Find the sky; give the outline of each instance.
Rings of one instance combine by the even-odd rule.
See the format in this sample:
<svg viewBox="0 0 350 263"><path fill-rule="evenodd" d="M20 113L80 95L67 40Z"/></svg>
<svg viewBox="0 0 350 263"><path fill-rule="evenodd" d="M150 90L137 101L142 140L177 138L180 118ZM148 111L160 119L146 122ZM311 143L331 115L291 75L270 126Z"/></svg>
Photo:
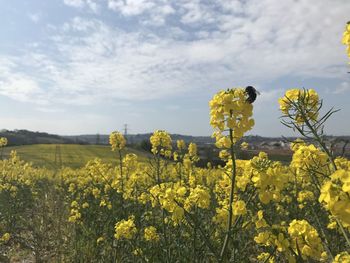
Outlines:
<svg viewBox="0 0 350 263"><path fill-rule="evenodd" d="M350 0L344 0L134 0L0 0L0 129L25 129L65 135L107 133L123 129L124 124L128 124L128 132L133 134L150 132L161 129L174 133L190 135L211 135L212 130L209 124L209 101L217 91L223 89L253 85L261 92L254 104L255 127L248 134L266 136L297 135L281 124L278 100L288 88L314 88L324 100L324 111L333 106L342 110L332 117L326 128L327 134L340 135L350 135L350 73L349 60L341 41L346 22L350 19Z"/></svg>

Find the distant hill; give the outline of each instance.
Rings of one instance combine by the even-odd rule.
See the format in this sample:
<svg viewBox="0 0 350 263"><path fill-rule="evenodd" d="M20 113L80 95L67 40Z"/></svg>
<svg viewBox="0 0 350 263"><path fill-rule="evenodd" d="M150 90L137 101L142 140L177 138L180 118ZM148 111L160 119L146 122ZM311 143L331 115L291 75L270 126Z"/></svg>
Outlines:
<svg viewBox="0 0 350 263"><path fill-rule="evenodd" d="M87 135L63 136L61 137L74 141L76 141L88 144L109 144L109 135L96 134L94 135L89 134ZM194 136L175 134L171 134L171 137L174 141L182 139L183 140L187 143L192 142L199 144L215 143L215 140L209 136ZM139 144L145 141L149 141L150 137L151 137L152 133L147 133L143 134L131 134L126 136L128 144Z"/></svg>
<svg viewBox="0 0 350 263"><path fill-rule="evenodd" d="M103 134L91 134L81 135L63 136L51 134L44 132L36 132L25 130L16 130L12 131L6 130L0 130L0 137L7 137L9 146L36 144L84 144L109 145L109 135ZM256 135L245 136L242 140L248 142L252 149L261 150L267 148L289 148L289 142L294 141L297 137L264 137ZM193 142L202 147L214 146L215 140L209 136L195 136L175 134L170 134L174 142L181 139L188 143ZM144 134L131 134L126 136L128 145L145 150L149 150L150 146L149 140L152 133L146 133ZM344 143L346 142L350 142L350 136L326 136L326 140L329 145L336 144L338 148L342 148L344 146L345 151L349 152L350 143Z"/></svg>
<svg viewBox="0 0 350 263"><path fill-rule="evenodd" d="M6 130L1 130L0 133L0 137L6 137L8 140L8 145L11 146L21 145L38 144L67 144L74 143L73 141L68 138L65 138L61 136L57 135L50 134L43 132L36 132L25 130L16 130L12 131Z"/></svg>

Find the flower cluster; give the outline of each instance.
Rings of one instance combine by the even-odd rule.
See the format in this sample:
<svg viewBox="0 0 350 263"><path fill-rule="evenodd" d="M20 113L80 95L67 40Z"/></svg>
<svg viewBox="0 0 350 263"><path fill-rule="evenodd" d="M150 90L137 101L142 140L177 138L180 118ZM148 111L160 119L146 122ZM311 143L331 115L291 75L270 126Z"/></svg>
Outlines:
<svg viewBox="0 0 350 263"><path fill-rule="evenodd" d="M165 131L160 130L156 130L150 138L150 142L152 146L152 153L156 155L159 154L164 156L169 157L171 156L172 142L170 135Z"/></svg>
<svg viewBox="0 0 350 263"><path fill-rule="evenodd" d="M150 226L144 229L144 237L146 241L154 242L158 242L160 239L158 232L157 234L157 230L154 226Z"/></svg>
<svg viewBox="0 0 350 263"><path fill-rule="evenodd" d="M131 217L127 220L122 220L116 223L115 226L115 235L114 235L117 240L122 239L131 239L136 235L137 231L137 229L134 222L134 218L132 217Z"/></svg>
<svg viewBox="0 0 350 263"><path fill-rule="evenodd" d="M254 120L252 117L252 112L253 108L252 104L248 103L244 89L240 88L236 88L225 91L221 91L217 93L209 103L210 107L210 123L214 130L213 137L215 137L217 147L222 148L230 148L232 144L234 144L248 131L254 126ZM225 136L223 133L228 130L233 133Z"/></svg>
<svg viewBox="0 0 350 263"><path fill-rule="evenodd" d="M331 180L326 181L323 185L321 189L321 193L319 198L319 202L323 203L326 209L330 211L332 215L341 220L344 225L345 226L350 228L350 171L348 170L341 169L334 172L331 176Z"/></svg>
<svg viewBox="0 0 350 263"><path fill-rule="evenodd" d="M288 232L291 238L291 244L295 253L299 256L299 252L305 261L306 258L311 258L315 260L324 260L328 257L322 245L322 242L315 228L310 225L306 220L294 220L290 223L288 228Z"/></svg>
<svg viewBox="0 0 350 263"><path fill-rule="evenodd" d="M5 243L9 241L11 237L10 233L4 233L0 239L0 243L1 242Z"/></svg>
<svg viewBox="0 0 350 263"><path fill-rule="evenodd" d="M279 99L280 109L285 116L290 118L295 121L295 123L299 125L303 124L307 120L316 121L318 117L319 111L319 97L315 90L311 89L306 90L304 89L290 89L285 93L284 97Z"/></svg>
<svg viewBox="0 0 350 263"><path fill-rule="evenodd" d="M324 175L328 172L329 168L329 159L326 153L322 151L313 144L308 145L304 143L299 141L300 142L292 144L292 149L294 152L292 159L291 166L295 170L297 177L298 181L305 183L309 183L313 182L313 175L320 183L325 179Z"/></svg>
<svg viewBox="0 0 350 263"><path fill-rule="evenodd" d="M350 59L350 21L349 21L346 26L345 30L343 34L342 43L347 46L347 53Z"/></svg>
<svg viewBox="0 0 350 263"><path fill-rule="evenodd" d="M343 253L338 253L340 254L336 255L334 261L331 263L343 263L350 262L350 254L347 252L341 252Z"/></svg>
<svg viewBox="0 0 350 263"><path fill-rule="evenodd" d="M116 131L111 133L109 138L109 142L112 148L112 151L115 151L124 149L126 144L126 141L123 135L119 132Z"/></svg>
<svg viewBox="0 0 350 263"><path fill-rule="evenodd" d="M289 175L285 168L278 162L272 163L274 162L269 161L267 155L262 152L257 157L253 157L251 161L251 167L252 165L251 173L252 175L251 180L257 189L259 194L259 198L262 203L266 204L273 200L278 203L281 199L281 192L286 186L289 180Z"/></svg>
<svg viewBox="0 0 350 263"><path fill-rule="evenodd" d="M6 146L8 142L7 138L3 137L0 137L0 147L2 147Z"/></svg>

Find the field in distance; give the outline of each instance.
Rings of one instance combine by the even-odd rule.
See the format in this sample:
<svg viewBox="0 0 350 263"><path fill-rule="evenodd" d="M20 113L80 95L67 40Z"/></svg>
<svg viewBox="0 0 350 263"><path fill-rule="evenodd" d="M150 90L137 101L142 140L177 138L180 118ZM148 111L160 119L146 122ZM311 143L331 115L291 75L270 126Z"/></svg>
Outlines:
<svg viewBox="0 0 350 263"><path fill-rule="evenodd" d="M90 160L98 158L107 163L116 164L118 159L117 153L111 151L111 147L99 145L87 145L65 144L36 144L30 145L8 147L4 148L4 157L6 158L9 156L11 151L15 150L20 158L25 161L33 163L34 166L39 167L45 167L50 169L54 169L62 166L74 168L78 168L83 166ZM126 148L124 155L127 153L134 153L138 155L140 161L144 161L152 155L143 151L139 151L134 149Z"/></svg>

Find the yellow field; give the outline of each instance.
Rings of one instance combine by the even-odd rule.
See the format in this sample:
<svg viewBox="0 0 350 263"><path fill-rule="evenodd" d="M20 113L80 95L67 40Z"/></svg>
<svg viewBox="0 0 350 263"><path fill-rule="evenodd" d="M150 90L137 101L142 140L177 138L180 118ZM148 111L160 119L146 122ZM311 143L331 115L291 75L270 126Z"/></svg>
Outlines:
<svg viewBox="0 0 350 263"><path fill-rule="evenodd" d="M21 159L31 163L35 166L40 166L48 168L57 168L61 166L76 168L84 166L88 161L99 157L102 161L113 164L117 162L117 157L115 153L111 151L110 146L90 145L50 144L39 144L37 145L30 145L10 147L6 147L4 150L4 157L7 158L12 150L16 151ZM124 151L127 153L134 153L138 155L141 161L147 159L148 153L128 148Z"/></svg>

